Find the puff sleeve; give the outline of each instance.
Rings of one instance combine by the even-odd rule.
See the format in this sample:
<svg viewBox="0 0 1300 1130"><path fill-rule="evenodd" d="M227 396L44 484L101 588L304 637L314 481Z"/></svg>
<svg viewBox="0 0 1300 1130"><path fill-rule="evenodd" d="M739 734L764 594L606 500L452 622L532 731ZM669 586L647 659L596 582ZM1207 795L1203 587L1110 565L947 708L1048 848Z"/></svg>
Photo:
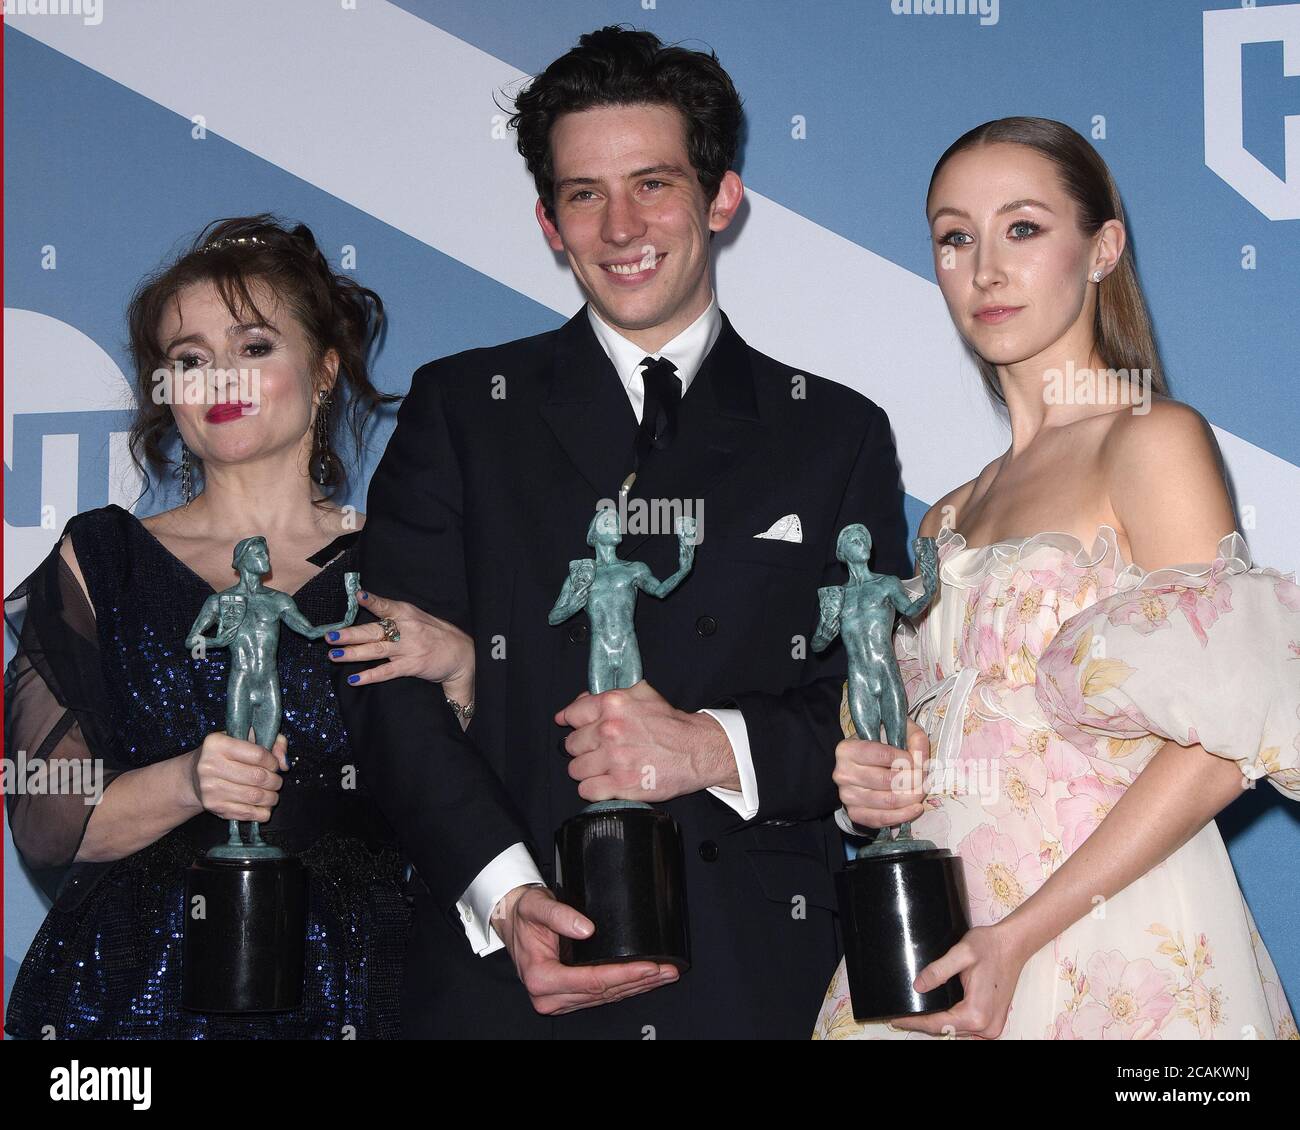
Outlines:
<svg viewBox="0 0 1300 1130"><path fill-rule="evenodd" d="M1149 734L1184 745L1200 744L1211 753L1236 761L1250 782L1264 777L1287 796L1300 801L1300 588L1291 575L1252 565L1246 544L1238 532L1221 539L1215 561L1208 565L1162 569L1134 576L1130 586L1094 603L1065 622L1039 659L1035 693L1039 706L1060 734L1087 754L1137 773L1159 747L1147 739Z"/></svg>

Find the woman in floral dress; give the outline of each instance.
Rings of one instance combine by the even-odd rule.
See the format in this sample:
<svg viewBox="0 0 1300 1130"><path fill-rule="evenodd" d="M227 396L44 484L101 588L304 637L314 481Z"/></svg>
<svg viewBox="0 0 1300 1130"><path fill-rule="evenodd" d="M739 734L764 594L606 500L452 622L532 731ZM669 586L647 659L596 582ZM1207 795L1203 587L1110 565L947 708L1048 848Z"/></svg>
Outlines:
<svg viewBox="0 0 1300 1130"><path fill-rule="evenodd" d="M951 1010L889 1022L855 1022L842 963L827 992L814 1038L1296 1038L1295 1020L1239 887L1213 816L1260 778L1300 800L1300 588L1288 577L1253 565L1235 523L1213 436L1199 414L1168 398L1125 232L1118 193L1103 162L1083 138L1061 123L1019 117L985 124L955 142L937 164L927 201L941 290L994 398L1007 409L1013 441L1008 451L929 510L919 532L937 538L941 589L925 615L898 630L896 648L916 726L908 728L914 755L928 737L931 758L924 779L896 772L898 752L875 741L846 740L838 747L836 776L846 821L881 828L912 819L916 833L962 859L973 928L915 980L922 992L958 975L965 998Z"/></svg>

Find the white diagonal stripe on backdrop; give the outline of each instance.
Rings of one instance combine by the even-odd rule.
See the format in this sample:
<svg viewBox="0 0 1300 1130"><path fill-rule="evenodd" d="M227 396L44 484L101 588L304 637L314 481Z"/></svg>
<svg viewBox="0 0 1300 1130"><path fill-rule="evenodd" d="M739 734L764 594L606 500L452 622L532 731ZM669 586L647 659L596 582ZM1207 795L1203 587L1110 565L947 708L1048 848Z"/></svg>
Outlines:
<svg viewBox="0 0 1300 1130"><path fill-rule="evenodd" d="M493 92L514 90L523 73L383 0L364 0L353 11L332 0L135 0L130 4L107 4L99 26L68 17L10 16L5 23L188 119L202 114L210 131L536 301L567 316L583 299L568 269L544 248L532 214L533 188L492 99ZM1004 429L986 402L933 284L751 190L743 234L718 255L719 298L743 336L761 350L857 388L887 408L895 428L908 493L931 501L974 474L1007 444ZM1300 468L1216 427L1241 502L1254 508L1256 529L1247 531L1257 559L1290 570L1300 559L1300 533L1291 528L1290 511L1300 492ZM192 44L202 66L159 65ZM364 91L362 98L342 96L343 89Z"/></svg>

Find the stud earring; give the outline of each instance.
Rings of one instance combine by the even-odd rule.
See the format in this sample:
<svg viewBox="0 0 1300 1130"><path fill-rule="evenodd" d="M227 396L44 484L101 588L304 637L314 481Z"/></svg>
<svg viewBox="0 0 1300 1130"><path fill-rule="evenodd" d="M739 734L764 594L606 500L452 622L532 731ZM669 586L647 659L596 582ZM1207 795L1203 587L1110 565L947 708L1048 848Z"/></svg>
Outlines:
<svg viewBox="0 0 1300 1130"><path fill-rule="evenodd" d="M1101 270L1095 270L1092 276L1092 280L1094 283L1098 283L1102 280L1103 274Z"/></svg>

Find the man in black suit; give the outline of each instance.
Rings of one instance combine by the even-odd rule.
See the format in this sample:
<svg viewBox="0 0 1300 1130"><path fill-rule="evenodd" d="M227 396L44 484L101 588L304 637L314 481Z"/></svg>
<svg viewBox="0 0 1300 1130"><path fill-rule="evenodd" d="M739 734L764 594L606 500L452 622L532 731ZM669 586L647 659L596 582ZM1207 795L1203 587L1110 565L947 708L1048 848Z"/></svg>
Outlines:
<svg viewBox="0 0 1300 1130"><path fill-rule="evenodd" d="M874 569L909 573L901 489L888 420L882 409L849 388L790 368L748 347L718 308L710 282L710 238L732 222L744 192L733 166L742 114L735 89L713 55L662 46L652 34L607 28L586 36L520 94L512 124L538 188L537 218L552 248L565 254L590 301L560 330L435 361L416 371L394 434L370 485L360 564L367 589L414 604L467 632L475 643L474 712L463 733L455 705L432 684L405 677L339 691L365 780L396 827L417 874L416 925L408 955L404 1023L407 1036L624 1037L807 1037L839 955L831 873L843 860L832 777L844 665L842 648L811 656L806 641L817 621L816 587L845 580L833 548L844 524L865 522L875 541ZM648 800L676 817L684 833L693 967L683 975L648 962L570 969L557 961L558 935L581 936L592 925L551 895L554 830L589 800ZM635 620L646 678L632 689L585 695L589 631L581 616L554 627L546 621L600 500L616 501L631 472L620 558L644 561L661 580L677 569L676 513L695 515L701 531L692 573L666 600L640 599Z"/></svg>

